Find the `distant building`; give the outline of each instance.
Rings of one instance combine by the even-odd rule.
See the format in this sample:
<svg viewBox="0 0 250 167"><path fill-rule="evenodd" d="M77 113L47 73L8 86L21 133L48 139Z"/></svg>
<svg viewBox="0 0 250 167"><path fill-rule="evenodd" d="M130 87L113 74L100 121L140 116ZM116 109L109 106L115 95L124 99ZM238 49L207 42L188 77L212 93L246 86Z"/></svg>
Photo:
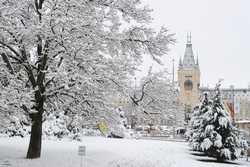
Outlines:
<svg viewBox="0 0 250 167"><path fill-rule="evenodd" d="M180 89L179 96L179 102L184 106L186 113L186 120L190 119L189 118L189 113L191 113L192 109L199 103L200 91L199 92L200 84L200 70L198 61L198 57L196 61L195 61L192 47L191 38L191 33L187 38L187 42L184 57L182 61L181 57L179 61L178 76L178 84Z"/></svg>

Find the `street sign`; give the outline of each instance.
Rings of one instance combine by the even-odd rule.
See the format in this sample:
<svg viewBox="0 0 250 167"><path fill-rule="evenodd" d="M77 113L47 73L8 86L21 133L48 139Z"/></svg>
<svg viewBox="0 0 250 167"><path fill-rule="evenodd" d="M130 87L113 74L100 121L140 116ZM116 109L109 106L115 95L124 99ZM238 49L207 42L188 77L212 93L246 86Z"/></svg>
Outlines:
<svg viewBox="0 0 250 167"><path fill-rule="evenodd" d="M97 126L101 133L105 136L107 135L108 131L108 126L106 122L102 121L101 122L97 124Z"/></svg>
<svg viewBox="0 0 250 167"><path fill-rule="evenodd" d="M78 149L78 155L81 156L85 156L86 154L86 146L79 146Z"/></svg>

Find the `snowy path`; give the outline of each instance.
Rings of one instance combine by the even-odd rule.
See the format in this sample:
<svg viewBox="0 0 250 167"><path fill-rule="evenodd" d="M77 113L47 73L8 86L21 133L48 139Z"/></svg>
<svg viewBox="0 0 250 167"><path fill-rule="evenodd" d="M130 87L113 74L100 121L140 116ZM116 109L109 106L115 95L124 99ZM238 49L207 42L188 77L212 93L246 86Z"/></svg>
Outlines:
<svg viewBox="0 0 250 167"><path fill-rule="evenodd" d="M11 166L10 162L7 160L0 160L0 167L7 167Z"/></svg>
<svg viewBox="0 0 250 167"><path fill-rule="evenodd" d="M130 139L132 140L112 139L107 139L99 137L85 137L82 143L66 141L43 141L43 145L42 158L34 160L28 160L24 159L28 144L28 140L18 138L12 139L4 138L0 138L0 167L76 167L80 167L80 159L77 154L78 146L83 145L87 146L86 167L190 167L232 167L238 166L243 167L250 166L250 162L243 161L234 163L217 163L206 157L191 155L186 143L151 140L138 140Z"/></svg>

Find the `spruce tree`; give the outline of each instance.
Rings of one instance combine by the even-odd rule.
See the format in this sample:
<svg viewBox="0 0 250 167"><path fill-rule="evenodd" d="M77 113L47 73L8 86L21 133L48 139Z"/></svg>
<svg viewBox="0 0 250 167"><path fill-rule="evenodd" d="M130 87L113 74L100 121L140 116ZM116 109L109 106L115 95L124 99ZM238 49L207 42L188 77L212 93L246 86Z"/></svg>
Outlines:
<svg viewBox="0 0 250 167"><path fill-rule="evenodd" d="M208 156L217 158L218 161L230 160L234 160L238 158L240 154L241 148L238 130L233 125L232 120L229 115L229 113L225 110L221 101L220 88L219 90L220 85L218 83L216 87L216 92L214 98L210 101L206 94L203 101L199 107L198 111L194 111L196 112L196 117L192 118L196 121L191 121L192 125L191 124L191 129L192 135L190 139L192 145L195 150L202 151Z"/></svg>
<svg viewBox="0 0 250 167"><path fill-rule="evenodd" d="M202 129L200 128L202 125L202 114L206 112L208 109L208 97L207 93L204 93L204 97L201 103L195 107L191 116L191 121L190 119L188 130L186 134L188 138L188 142L189 141L191 146L194 151L201 151L200 145L201 139L200 134Z"/></svg>

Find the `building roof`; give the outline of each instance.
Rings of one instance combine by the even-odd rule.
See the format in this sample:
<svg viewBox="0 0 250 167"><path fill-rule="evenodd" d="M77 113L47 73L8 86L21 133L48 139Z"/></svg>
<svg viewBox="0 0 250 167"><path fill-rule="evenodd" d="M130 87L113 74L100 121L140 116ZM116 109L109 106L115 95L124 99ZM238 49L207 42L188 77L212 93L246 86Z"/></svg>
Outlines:
<svg viewBox="0 0 250 167"><path fill-rule="evenodd" d="M187 36L187 40L184 56L183 60L182 62L181 57L179 63L179 68L184 69L192 69L199 68L198 59L197 57L197 62L195 62L194 54L193 52L191 40L191 34L188 34Z"/></svg>
<svg viewBox="0 0 250 167"><path fill-rule="evenodd" d="M195 66L195 62L192 48L192 44L191 43L187 43L186 46L184 57L183 62L183 67L186 68L191 68Z"/></svg>
<svg viewBox="0 0 250 167"><path fill-rule="evenodd" d="M250 89L248 88L221 88L220 91L222 99L224 99L231 100L240 98L248 100L250 100ZM215 94L216 90L214 88L200 87L199 90L201 94L205 93L209 93L210 96Z"/></svg>
<svg viewBox="0 0 250 167"><path fill-rule="evenodd" d="M236 123L241 124L248 123L246 124L250 123L250 120L240 120L236 121Z"/></svg>
<svg viewBox="0 0 250 167"><path fill-rule="evenodd" d="M250 92L250 89L248 88L221 88L223 89L219 89L223 92L237 92L235 93L240 92L244 92L245 93ZM210 92L216 91L215 88L201 87L200 86L200 90L203 92L207 92L205 91Z"/></svg>

